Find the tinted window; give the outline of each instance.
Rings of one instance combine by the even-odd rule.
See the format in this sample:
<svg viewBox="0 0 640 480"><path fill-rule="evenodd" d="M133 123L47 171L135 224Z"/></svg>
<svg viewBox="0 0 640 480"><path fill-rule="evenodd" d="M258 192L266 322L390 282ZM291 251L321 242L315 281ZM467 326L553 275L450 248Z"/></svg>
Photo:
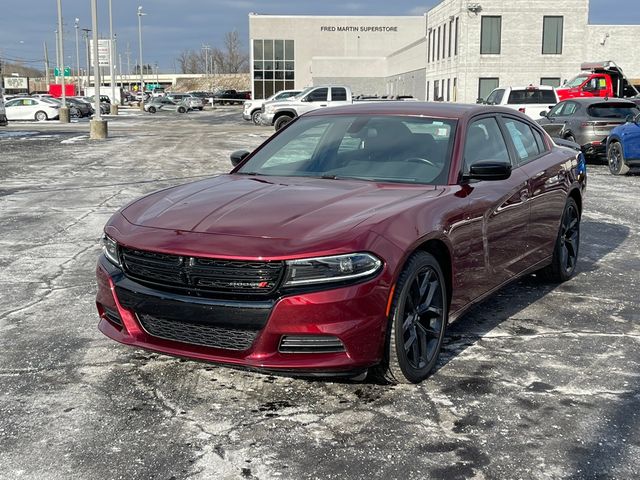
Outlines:
<svg viewBox="0 0 640 480"><path fill-rule="evenodd" d="M525 163L531 159L537 157L541 152L530 126L523 122L512 119L505 119L505 126L515 148L519 160L519 164Z"/></svg>
<svg viewBox="0 0 640 480"><path fill-rule="evenodd" d="M542 135L538 130L534 129L532 129L532 131L538 145L539 152L543 152L547 151L547 147L545 143Z"/></svg>
<svg viewBox="0 0 640 480"><path fill-rule="evenodd" d="M346 101L347 99L346 89L344 88L332 88L332 101Z"/></svg>
<svg viewBox="0 0 640 480"><path fill-rule="evenodd" d="M547 116L553 117L554 116L569 116L575 113L577 105L573 102L561 102L552 108Z"/></svg>
<svg viewBox="0 0 640 480"><path fill-rule="evenodd" d="M10 100L12 101L8 101L5 105L6 107L10 107L15 106L21 103L21 101L19 100Z"/></svg>
<svg viewBox="0 0 640 480"><path fill-rule="evenodd" d="M526 90L515 90L510 93L508 101L509 104L539 104L543 103L556 104L556 98L554 92L551 90L528 89Z"/></svg>
<svg viewBox="0 0 640 480"><path fill-rule="evenodd" d="M505 142L496 120L493 116L475 121L471 124L468 129L465 142L464 157L465 172L469 172L469 167L475 163L487 160L508 163L510 163L508 152Z"/></svg>
<svg viewBox="0 0 640 480"><path fill-rule="evenodd" d="M307 100L310 102L327 101L328 89L326 88L320 88L313 91L307 96Z"/></svg>
<svg viewBox="0 0 640 480"><path fill-rule="evenodd" d="M630 115L636 115L640 111L634 106L629 104L613 103L607 104L598 104L592 105L587 108L588 115L592 117L603 118L614 118L623 119Z"/></svg>

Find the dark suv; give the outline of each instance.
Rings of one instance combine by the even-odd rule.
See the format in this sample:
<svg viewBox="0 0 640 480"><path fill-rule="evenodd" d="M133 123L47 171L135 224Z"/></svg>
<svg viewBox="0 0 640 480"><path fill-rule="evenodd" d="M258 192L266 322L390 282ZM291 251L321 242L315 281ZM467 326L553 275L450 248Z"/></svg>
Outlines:
<svg viewBox="0 0 640 480"><path fill-rule="evenodd" d="M218 104L222 105L227 104L243 104L246 99L245 95L235 90L223 90L218 92L214 93L213 98L213 104Z"/></svg>

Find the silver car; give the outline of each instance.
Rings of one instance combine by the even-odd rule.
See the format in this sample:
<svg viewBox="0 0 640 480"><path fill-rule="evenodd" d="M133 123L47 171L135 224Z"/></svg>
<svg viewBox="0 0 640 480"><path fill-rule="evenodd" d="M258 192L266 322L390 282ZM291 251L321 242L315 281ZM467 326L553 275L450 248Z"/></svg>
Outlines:
<svg viewBox="0 0 640 480"><path fill-rule="evenodd" d="M178 102L182 102L186 105L193 110L198 110L202 111L204 107L204 104L202 99L196 96L186 93L175 93L167 93L166 97L174 101Z"/></svg>

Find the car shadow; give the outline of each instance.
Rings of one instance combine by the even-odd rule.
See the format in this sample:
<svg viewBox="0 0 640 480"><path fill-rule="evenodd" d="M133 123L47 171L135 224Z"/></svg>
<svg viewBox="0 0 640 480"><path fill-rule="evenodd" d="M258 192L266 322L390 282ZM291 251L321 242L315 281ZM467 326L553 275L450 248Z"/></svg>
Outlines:
<svg viewBox="0 0 640 480"><path fill-rule="evenodd" d="M558 285L545 282L532 273L504 287L483 301L474 306L459 318L448 326L440 358L433 373L441 369L454 358L476 343L506 320L512 317L553 291ZM581 241L576 275L590 274L598 270L600 260L620 246L630 233L630 228L626 226L607 222L583 221L581 225Z"/></svg>

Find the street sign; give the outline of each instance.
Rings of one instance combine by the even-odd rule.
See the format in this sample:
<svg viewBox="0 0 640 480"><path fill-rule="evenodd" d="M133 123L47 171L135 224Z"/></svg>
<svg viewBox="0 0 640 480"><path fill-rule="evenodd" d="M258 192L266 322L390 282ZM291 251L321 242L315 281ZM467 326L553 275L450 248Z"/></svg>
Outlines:
<svg viewBox="0 0 640 480"><path fill-rule="evenodd" d="M28 90L28 78L24 77L15 77L4 77L4 81L5 89L15 89Z"/></svg>
<svg viewBox="0 0 640 480"><path fill-rule="evenodd" d="M65 67L64 70L64 76L67 77L71 76L71 68L69 67ZM56 67L54 69L54 76L59 77L57 76L61 76L60 73L59 69Z"/></svg>

